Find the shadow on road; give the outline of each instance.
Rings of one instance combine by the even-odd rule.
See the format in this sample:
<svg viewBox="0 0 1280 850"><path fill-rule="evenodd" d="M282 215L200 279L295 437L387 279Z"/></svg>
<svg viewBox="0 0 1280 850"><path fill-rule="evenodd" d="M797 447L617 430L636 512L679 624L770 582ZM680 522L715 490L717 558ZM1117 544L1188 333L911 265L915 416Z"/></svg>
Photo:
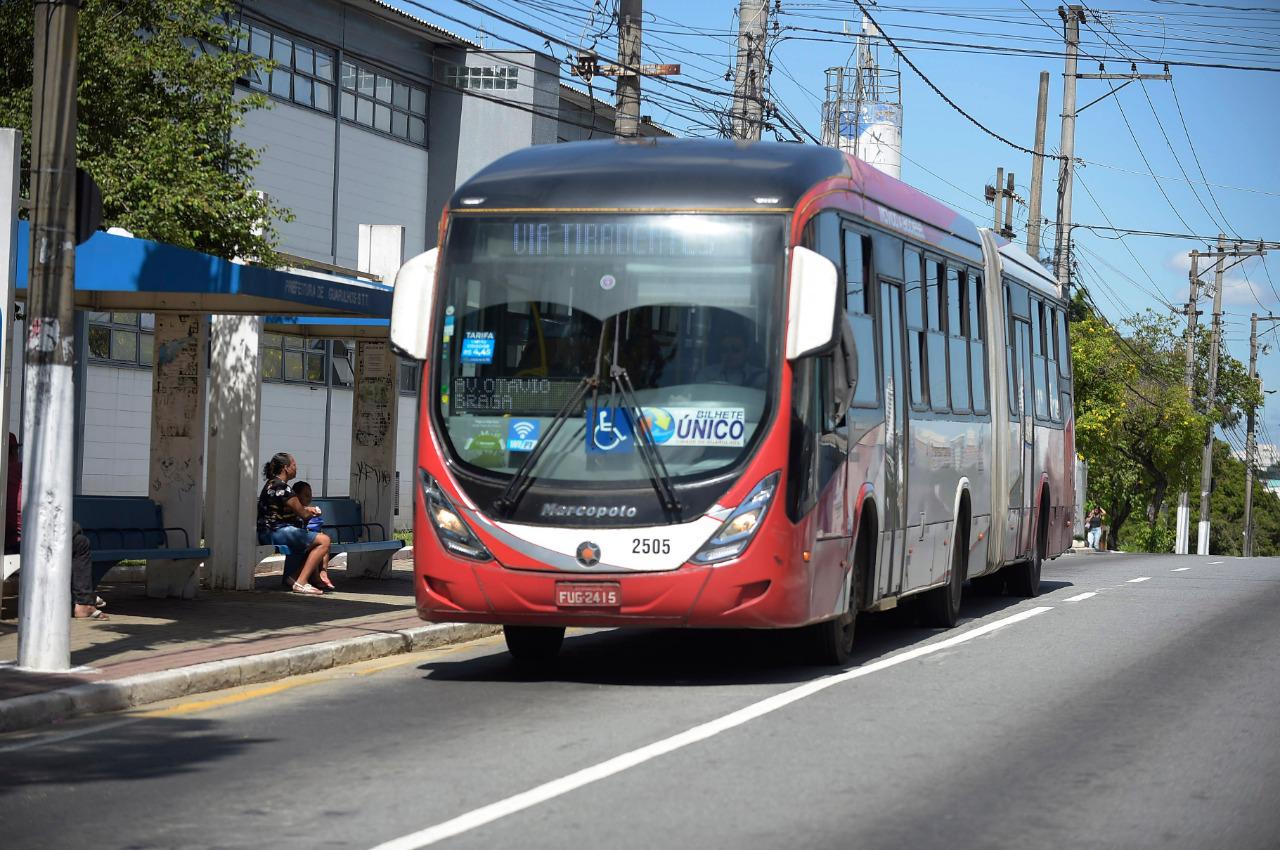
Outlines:
<svg viewBox="0 0 1280 850"><path fill-rule="evenodd" d="M93 782L166 778L203 769L212 763L231 758L270 739L231 736L213 731L219 724L212 720L187 719L141 720L104 730L92 735L69 740L63 744L52 742L1 757L6 765L0 772L0 797L39 784L66 786L69 782L78 786ZM92 752L108 753L108 758L88 755L82 746L89 740L103 745ZM69 770L68 758L76 758L76 764Z"/></svg>
<svg viewBox="0 0 1280 850"><path fill-rule="evenodd" d="M807 635L801 631L640 629L620 629L567 636L557 662L537 672L516 665L508 653L500 652L463 660L441 659L420 666L431 681L519 682L533 680L587 684L645 686L712 686L754 684L776 684L809 681L835 669L812 665L807 656ZM859 615L852 668L946 634L948 630L920 626L914 599L886 613ZM982 595L967 588L959 627L1017 605L1022 599L1001 595ZM1070 582L1042 582L1042 594L1070 586Z"/></svg>

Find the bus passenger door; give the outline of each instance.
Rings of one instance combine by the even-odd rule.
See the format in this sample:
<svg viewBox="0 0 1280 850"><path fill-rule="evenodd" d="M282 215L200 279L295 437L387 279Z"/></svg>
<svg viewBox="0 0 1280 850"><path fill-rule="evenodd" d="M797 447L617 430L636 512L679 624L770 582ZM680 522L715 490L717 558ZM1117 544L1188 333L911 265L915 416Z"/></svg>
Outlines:
<svg viewBox="0 0 1280 850"><path fill-rule="evenodd" d="M906 412L908 393L904 378L901 288L899 284L882 280L880 284L881 336L884 395L884 471L883 490L880 497L882 531L881 562L877 571L878 581L877 596L895 595L902 587L905 555L906 499Z"/></svg>
<svg viewBox="0 0 1280 850"><path fill-rule="evenodd" d="M1033 415L1034 393L1031 368L1030 323L1018 318L1015 322L1016 334L1016 362L1018 395L1020 412L1019 421L1020 451L1015 452L1019 459L1021 472L1019 479L1021 486L1016 494L1019 519L1015 557L1022 557L1030 550L1034 523L1033 496L1035 484L1034 423Z"/></svg>

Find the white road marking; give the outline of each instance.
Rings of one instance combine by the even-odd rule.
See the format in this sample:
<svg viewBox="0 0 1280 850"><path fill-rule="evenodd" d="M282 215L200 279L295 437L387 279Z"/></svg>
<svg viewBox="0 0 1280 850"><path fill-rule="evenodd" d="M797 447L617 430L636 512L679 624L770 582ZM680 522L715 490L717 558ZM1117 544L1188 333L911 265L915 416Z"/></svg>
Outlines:
<svg viewBox="0 0 1280 850"><path fill-rule="evenodd" d="M948 639L904 652L889 658L809 682L667 738L596 764L424 829L377 845L373 850L417 850L480 827L706 739L781 709L836 685L953 647L1001 628L1051 610L1049 605L1023 611L973 629Z"/></svg>
<svg viewBox="0 0 1280 850"><path fill-rule="evenodd" d="M1176 568L1170 571L1174 572L1188 571L1190 568L1186 567L1182 567L1180 568Z"/></svg>
<svg viewBox="0 0 1280 850"><path fill-rule="evenodd" d="M1085 592L1064 600L1067 602L1077 602L1082 601L1097 595L1097 592Z"/></svg>
<svg viewBox="0 0 1280 850"><path fill-rule="evenodd" d="M40 736L17 743L0 747L0 753L14 752L40 746L59 743L65 741L105 731L135 722L138 718L131 717L120 720L91 726L73 731L56 734Z"/></svg>
<svg viewBox="0 0 1280 850"><path fill-rule="evenodd" d="M1138 583L1150 580L1151 577L1147 577L1139 577L1128 580L1127 583Z"/></svg>
<svg viewBox="0 0 1280 850"><path fill-rule="evenodd" d="M1224 563L1224 561L1218 560L1220 561L1209 562L1209 565L1219 565Z"/></svg>

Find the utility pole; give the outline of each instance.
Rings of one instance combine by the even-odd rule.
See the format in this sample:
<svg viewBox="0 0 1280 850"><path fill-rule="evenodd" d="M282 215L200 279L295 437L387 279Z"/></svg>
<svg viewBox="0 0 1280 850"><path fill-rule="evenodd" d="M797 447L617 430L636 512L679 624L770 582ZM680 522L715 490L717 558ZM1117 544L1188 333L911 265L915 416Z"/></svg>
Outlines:
<svg viewBox="0 0 1280 850"><path fill-rule="evenodd" d="M1060 146L1060 162L1056 219L1056 235L1054 261L1054 270L1059 289L1059 295L1065 298L1069 290L1069 248L1072 195L1076 106L1077 55L1079 46L1079 26L1086 19L1082 5L1073 5L1058 11L1065 24L1066 52Z"/></svg>
<svg viewBox="0 0 1280 850"><path fill-rule="evenodd" d="M995 184L985 186L985 197L986 201L993 204L993 232L1006 238L1012 240L1015 235L1012 228L1012 219L1014 202L1021 199L1015 194L1015 178L1013 172L1009 173L1006 180L1003 167L997 168Z"/></svg>
<svg viewBox="0 0 1280 850"><path fill-rule="evenodd" d="M1254 405L1250 403L1247 415L1247 431L1245 451L1245 485L1244 506L1243 557L1251 557L1253 553L1252 512L1253 463L1255 449L1255 430L1256 410ZM1258 352L1257 333L1259 317L1257 313L1253 313L1251 317L1249 380L1251 385L1257 386L1257 356Z"/></svg>
<svg viewBox="0 0 1280 850"><path fill-rule="evenodd" d="M621 69L616 82L616 105L615 130L620 137L634 137L639 135L641 72L641 32L643 0L620 0L618 10L619 65Z"/></svg>
<svg viewBox="0 0 1280 850"><path fill-rule="evenodd" d="M73 404L74 316L74 247L76 243L76 95L79 0L35 0L33 68L43 69L34 75L32 116L31 235L25 377L27 397L38 401L28 407L24 430L24 494L21 557L24 565L20 611L18 664L42 672L70 669L69 648L73 472L74 413Z"/></svg>
<svg viewBox="0 0 1280 850"><path fill-rule="evenodd" d="M1060 159L1054 268L1060 296L1066 298L1069 293L1071 228L1075 125L1078 115L1091 106L1112 95L1135 80L1172 80L1166 65L1164 74L1139 74L1132 62L1130 72L1123 74L1106 73L1100 65L1098 74L1077 74L1080 24L1086 21L1084 6L1072 5L1058 10L1064 22L1064 35L1066 46L1062 119L1060 142ZM1076 83L1077 79L1122 80L1126 82L1080 108L1076 108Z"/></svg>
<svg viewBox="0 0 1280 850"><path fill-rule="evenodd" d="M1187 386L1189 400L1194 406L1194 386L1196 335L1198 312L1199 286L1200 285L1198 268L1199 252L1193 249L1190 253L1190 281L1189 300L1187 306L1187 331L1185 361L1185 382ZM1180 494L1177 515L1175 554L1189 554L1189 494L1185 487Z"/></svg>
<svg viewBox="0 0 1280 850"><path fill-rule="evenodd" d="M1197 546L1198 554L1209 555L1210 518L1209 514L1212 473L1213 426L1211 417L1216 404L1216 397L1219 353L1222 334L1221 325L1223 286L1223 278L1228 258L1238 259L1236 264L1251 256L1262 256L1266 253L1261 243L1253 250L1242 249L1240 243L1234 243L1228 250L1225 235L1219 233L1216 250L1200 255L1215 257L1214 308L1208 380L1208 389L1205 414L1211 418L1206 434L1202 457L1200 515Z"/></svg>
<svg viewBox="0 0 1280 850"><path fill-rule="evenodd" d="M733 104L731 116L732 138L759 141L763 128L765 82L767 76L765 43L768 18L768 0L740 0L739 17L739 31Z"/></svg>
<svg viewBox="0 0 1280 850"><path fill-rule="evenodd" d="M1026 245L1028 254L1038 261L1040 246L1042 193L1044 148L1047 118L1049 72L1041 71L1039 81L1036 123L1029 208Z"/></svg>
<svg viewBox="0 0 1280 850"><path fill-rule="evenodd" d="M1217 397L1217 351L1222 345L1222 266L1227 265L1224 249L1226 237L1221 232L1217 236L1217 261L1213 268L1213 334L1208 347L1208 395L1204 400L1204 410L1210 418L1210 424L1204 432L1204 451L1201 455L1201 520L1196 540L1196 554L1208 554L1208 493L1213 482L1213 424L1212 417Z"/></svg>

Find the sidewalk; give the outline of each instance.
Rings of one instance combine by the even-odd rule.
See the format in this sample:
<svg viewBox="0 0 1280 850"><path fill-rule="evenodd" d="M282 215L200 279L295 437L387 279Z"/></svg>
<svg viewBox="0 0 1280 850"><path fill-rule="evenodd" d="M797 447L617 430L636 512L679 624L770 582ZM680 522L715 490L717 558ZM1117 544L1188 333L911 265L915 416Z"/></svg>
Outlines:
<svg viewBox="0 0 1280 850"><path fill-rule="evenodd" d="M347 579L341 568L330 571L339 591L319 599L281 591L278 563L274 573L258 575L255 592L204 591L194 600L146 598L141 582L104 583L98 590L107 603L108 621L71 620L71 660L76 669L66 674L40 674L16 670L17 620L0 620L0 732L40 725L84 714L115 710L190 694L285 678L343 664L496 634L498 627L455 624L427 624L418 619L413 604L411 560L396 560L391 579Z"/></svg>

